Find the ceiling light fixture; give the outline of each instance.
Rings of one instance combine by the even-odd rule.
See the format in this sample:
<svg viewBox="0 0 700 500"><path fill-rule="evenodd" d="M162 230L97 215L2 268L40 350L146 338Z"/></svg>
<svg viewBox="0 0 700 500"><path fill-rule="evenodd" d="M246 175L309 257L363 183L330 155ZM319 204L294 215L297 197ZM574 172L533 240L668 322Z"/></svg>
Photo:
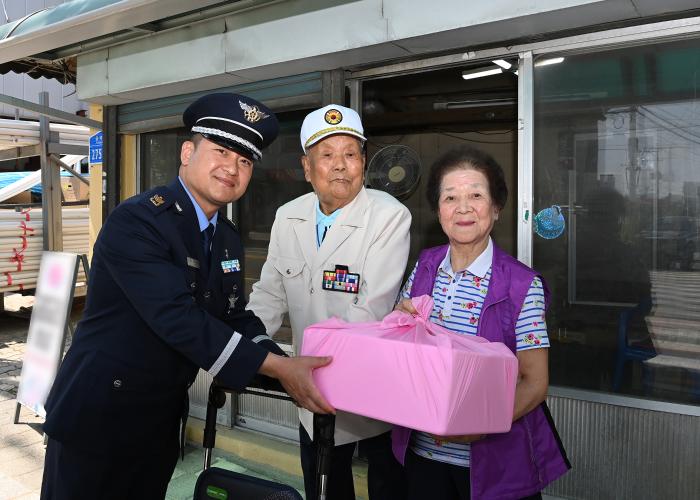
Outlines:
<svg viewBox="0 0 700 500"><path fill-rule="evenodd" d="M499 60L493 60L492 62L505 70L509 70L512 66L512 64L502 59L497 59Z"/></svg>
<svg viewBox="0 0 700 500"><path fill-rule="evenodd" d="M462 74L462 78L466 80L479 78L498 74L503 73L503 69L499 67L495 68L491 68L487 69L480 68L475 70L463 71Z"/></svg>
<svg viewBox="0 0 700 500"><path fill-rule="evenodd" d="M433 102L433 110L465 109L468 108L478 108L500 106L511 106L516 104L516 100L512 98L494 98L492 99L474 99L461 101L439 102Z"/></svg>
<svg viewBox="0 0 700 500"><path fill-rule="evenodd" d="M537 67L555 64L558 64L564 61L565 57L555 57L557 58L543 59L534 63L534 66Z"/></svg>

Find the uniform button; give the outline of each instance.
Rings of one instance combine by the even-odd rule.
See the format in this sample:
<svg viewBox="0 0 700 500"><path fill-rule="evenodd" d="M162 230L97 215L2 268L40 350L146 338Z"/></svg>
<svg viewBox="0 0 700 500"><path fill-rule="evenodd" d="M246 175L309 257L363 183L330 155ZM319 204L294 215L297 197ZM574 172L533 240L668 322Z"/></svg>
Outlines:
<svg viewBox="0 0 700 500"><path fill-rule="evenodd" d="M193 289L197 288L196 287L196 283L195 282L191 282L190 284L190 288Z"/></svg>
<svg viewBox="0 0 700 500"><path fill-rule="evenodd" d="M310 291L311 294L315 293L314 292L314 288L311 288Z"/></svg>
<svg viewBox="0 0 700 500"><path fill-rule="evenodd" d="M122 381L119 379L115 379L113 382L113 387L117 389L121 388L122 384Z"/></svg>
<svg viewBox="0 0 700 500"><path fill-rule="evenodd" d="M353 303L356 304L358 303L358 297L356 297L353 299Z"/></svg>
<svg viewBox="0 0 700 500"><path fill-rule="evenodd" d="M288 268L286 271L287 276L288 275L291 274L291 269Z"/></svg>
<svg viewBox="0 0 700 500"><path fill-rule="evenodd" d="M207 290L203 295L206 301L210 299L212 294L211 291Z"/></svg>

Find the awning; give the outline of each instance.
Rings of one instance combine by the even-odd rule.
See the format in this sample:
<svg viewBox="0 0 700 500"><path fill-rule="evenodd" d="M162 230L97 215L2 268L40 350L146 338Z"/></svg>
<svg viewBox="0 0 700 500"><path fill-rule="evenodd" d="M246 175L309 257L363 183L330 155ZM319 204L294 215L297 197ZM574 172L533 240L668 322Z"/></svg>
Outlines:
<svg viewBox="0 0 700 500"><path fill-rule="evenodd" d="M65 60L60 60L55 62L35 59L31 58L25 58L0 65L0 74L5 74L11 71L18 74L26 74L35 79L42 77L49 78L54 78L63 84L76 83L76 58L72 57Z"/></svg>
<svg viewBox="0 0 700 500"><path fill-rule="evenodd" d="M72 0L50 8L39 10L20 19L0 26L0 75L11 71L28 74L34 78L42 77L55 78L63 83L75 83L75 61L73 56L96 40L108 39L115 42L135 36L141 36L157 31L157 27L150 24L156 21L193 12L217 4L240 3L215 0ZM72 47L68 52L60 52L64 47Z"/></svg>

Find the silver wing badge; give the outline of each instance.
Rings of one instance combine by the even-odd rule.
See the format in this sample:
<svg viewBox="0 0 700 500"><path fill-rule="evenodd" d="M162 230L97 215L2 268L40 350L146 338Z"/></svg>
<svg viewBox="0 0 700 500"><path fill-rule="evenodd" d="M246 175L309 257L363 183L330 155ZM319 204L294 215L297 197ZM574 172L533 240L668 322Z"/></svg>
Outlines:
<svg viewBox="0 0 700 500"><path fill-rule="evenodd" d="M239 104L241 108L244 112L244 116L246 120L252 123L255 123L262 119L269 117L269 114L263 112L259 110L257 106L252 106L239 100Z"/></svg>

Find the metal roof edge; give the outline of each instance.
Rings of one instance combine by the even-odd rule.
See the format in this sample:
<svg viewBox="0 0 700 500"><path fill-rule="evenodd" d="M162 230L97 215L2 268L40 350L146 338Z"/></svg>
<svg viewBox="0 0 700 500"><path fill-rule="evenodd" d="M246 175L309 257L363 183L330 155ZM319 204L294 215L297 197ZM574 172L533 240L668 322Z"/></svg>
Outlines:
<svg viewBox="0 0 700 500"><path fill-rule="evenodd" d="M180 14L219 3L220 0L92 0L83 1L74 0L49 9L44 9L15 22L0 42L0 64L22 58L50 51L66 45L79 43L86 40L104 35L105 31L116 32L166 17ZM54 17L60 19L52 21Z"/></svg>

